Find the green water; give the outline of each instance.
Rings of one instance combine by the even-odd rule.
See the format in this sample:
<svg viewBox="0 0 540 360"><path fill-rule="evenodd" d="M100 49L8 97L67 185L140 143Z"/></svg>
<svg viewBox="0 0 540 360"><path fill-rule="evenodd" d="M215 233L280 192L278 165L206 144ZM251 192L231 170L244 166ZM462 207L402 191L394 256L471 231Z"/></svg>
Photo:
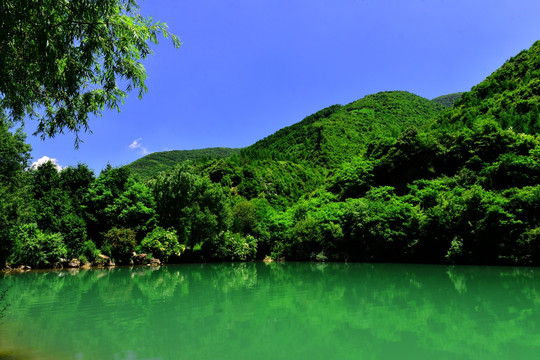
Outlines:
<svg viewBox="0 0 540 360"><path fill-rule="evenodd" d="M27 357L33 359L433 359L537 359L540 349L540 270L531 268L465 267L373 264L243 263L166 266L158 270L146 268L49 272L33 272L0 277L0 289L9 286L9 312L0 322L0 353Z"/></svg>

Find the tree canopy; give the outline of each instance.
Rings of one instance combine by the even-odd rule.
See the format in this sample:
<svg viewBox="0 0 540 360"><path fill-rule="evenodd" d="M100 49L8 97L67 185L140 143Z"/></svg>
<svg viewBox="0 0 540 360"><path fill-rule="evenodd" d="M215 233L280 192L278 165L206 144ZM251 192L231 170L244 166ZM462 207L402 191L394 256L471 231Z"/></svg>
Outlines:
<svg viewBox="0 0 540 360"><path fill-rule="evenodd" d="M176 48L181 44L178 37L168 32L166 24L141 15L136 0L57 0L53 1L31 0L3 0L0 5L0 110L4 111L10 120L20 122L26 117L38 121L36 135L52 137L67 130L77 134L76 144L79 140L78 133L82 130L87 131L90 114L99 116L105 108L118 110L128 92L137 88L139 98L146 92L146 72L141 62L152 52L149 44L158 42L158 35L171 38Z"/></svg>

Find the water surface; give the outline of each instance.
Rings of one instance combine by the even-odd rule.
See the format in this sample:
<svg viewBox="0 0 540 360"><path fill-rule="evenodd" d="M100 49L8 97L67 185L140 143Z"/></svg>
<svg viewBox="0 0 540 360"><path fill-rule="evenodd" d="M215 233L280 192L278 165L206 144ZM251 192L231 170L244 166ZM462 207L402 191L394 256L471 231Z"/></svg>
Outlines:
<svg viewBox="0 0 540 360"><path fill-rule="evenodd" d="M9 296L10 308L5 318L0 321L0 354L21 354L33 359L342 359L535 359L540 349L540 271L534 268L460 267L391 264L231 263L167 266L156 270L144 267L69 271L34 272L4 276L0 281L0 289L10 285Z"/></svg>

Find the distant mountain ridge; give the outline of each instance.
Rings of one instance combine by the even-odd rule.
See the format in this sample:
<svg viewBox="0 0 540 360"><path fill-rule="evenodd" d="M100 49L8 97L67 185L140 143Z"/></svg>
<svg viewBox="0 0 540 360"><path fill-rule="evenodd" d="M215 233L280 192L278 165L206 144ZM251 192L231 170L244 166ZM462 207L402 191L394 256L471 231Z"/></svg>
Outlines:
<svg viewBox="0 0 540 360"><path fill-rule="evenodd" d="M365 153L370 144L383 143L391 138L397 138L403 130L413 127L420 131L432 126L454 127L469 126L479 117L491 117L503 127L526 133L540 133L540 75L540 40L529 49L521 52L468 92L448 94L429 100L405 91L387 91L369 95L345 105L332 105L317 112L290 126L283 128L243 149L216 148L196 150L173 151L150 154L128 165L134 172L143 178L147 178L187 160L195 160L206 157L213 158L224 158L237 154L248 161L259 160L278 160L296 163L308 163L312 166L333 169L354 158Z"/></svg>
<svg viewBox="0 0 540 360"><path fill-rule="evenodd" d="M225 158L240 151L240 149L235 148L215 147L213 148L209 148L190 150L175 150L151 153L127 165L126 166L130 169L132 173L139 176L143 179L145 179L157 174L162 171L170 170L176 165L185 161L207 158L214 159Z"/></svg>
<svg viewBox="0 0 540 360"><path fill-rule="evenodd" d="M446 108L442 105L405 91L388 91L370 95L345 105L334 105L321 110L290 126L286 127L248 147L242 151L247 153L274 154L287 154L288 159L295 161L308 161L313 164L333 167L363 152L368 144L378 138L390 136L396 137L405 128L413 126L420 129L428 125L435 116Z"/></svg>
<svg viewBox="0 0 540 360"><path fill-rule="evenodd" d="M195 160L206 157L211 158L225 158L235 154L241 153L251 159L278 159L296 162L304 162L325 167L334 167L365 151L368 144L382 137L396 137L405 128L413 126L420 129L428 125L435 116L446 108L442 105L405 91L388 91L369 95L345 105L333 105L317 112L290 126L283 128L248 147L241 149L215 148L196 150L180 150L152 153L128 165L132 172L145 179L169 169L186 160Z"/></svg>
<svg viewBox="0 0 540 360"><path fill-rule="evenodd" d="M440 124L454 124L458 127L462 125L469 126L479 117L490 118L499 123L502 128L512 128L516 131L531 134L540 133L540 41L536 41L529 50L524 50L507 61L483 81L464 94L456 103L453 109L440 118Z"/></svg>
<svg viewBox="0 0 540 360"><path fill-rule="evenodd" d="M440 96L432 99L432 101L433 101L442 105L446 107L453 107L456 102L456 101L460 99L464 93L465 92L458 92L454 93Z"/></svg>

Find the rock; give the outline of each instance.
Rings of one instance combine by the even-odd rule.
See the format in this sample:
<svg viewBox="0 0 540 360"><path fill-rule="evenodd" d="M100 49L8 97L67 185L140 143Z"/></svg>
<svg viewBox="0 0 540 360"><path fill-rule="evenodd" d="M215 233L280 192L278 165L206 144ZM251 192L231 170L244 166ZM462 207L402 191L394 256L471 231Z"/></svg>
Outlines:
<svg viewBox="0 0 540 360"><path fill-rule="evenodd" d="M149 260L148 266L160 266L161 264L160 260L158 259L153 258Z"/></svg>
<svg viewBox="0 0 540 360"><path fill-rule="evenodd" d="M133 263L138 265L141 264L145 264L148 260L147 258L147 254L138 254L134 253L134 254L132 257Z"/></svg>
<svg viewBox="0 0 540 360"><path fill-rule="evenodd" d="M109 256L103 255L104 254L99 254L98 257L104 260L106 260L106 263L103 264L106 266L112 267L116 266L116 265ZM97 264L98 266L102 264Z"/></svg>
<svg viewBox="0 0 540 360"><path fill-rule="evenodd" d="M27 265L20 265L18 269L22 271L26 271L31 270L31 267Z"/></svg>
<svg viewBox="0 0 540 360"><path fill-rule="evenodd" d="M86 263L82 265L81 268L82 269L90 269L92 267L91 263Z"/></svg>
<svg viewBox="0 0 540 360"><path fill-rule="evenodd" d="M80 266L81 265L79 260L75 258L76 259L72 259L68 264L68 267L73 268L79 268Z"/></svg>
<svg viewBox="0 0 540 360"><path fill-rule="evenodd" d="M55 270L59 270L63 269L63 267L62 263L58 262L57 262L53 264L53 269Z"/></svg>

